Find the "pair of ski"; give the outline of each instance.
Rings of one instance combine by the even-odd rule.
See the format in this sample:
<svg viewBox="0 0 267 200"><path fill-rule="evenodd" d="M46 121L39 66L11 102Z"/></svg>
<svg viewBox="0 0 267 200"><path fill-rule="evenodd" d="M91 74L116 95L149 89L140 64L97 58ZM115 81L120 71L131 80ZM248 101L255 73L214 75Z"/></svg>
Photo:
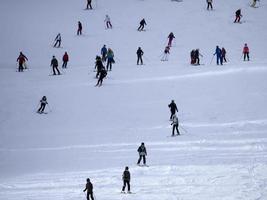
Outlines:
<svg viewBox="0 0 267 200"><path fill-rule="evenodd" d="M43 112L45 111L41 112L37 111L36 113L41 114L48 114L48 112Z"/></svg>
<svg viewBox="0 0 267 200"><path fill-rule="evenodd" d="M146 164L140 165L142 164L137 164L137 166L142 167L148 167L150 166Z"/></svg>

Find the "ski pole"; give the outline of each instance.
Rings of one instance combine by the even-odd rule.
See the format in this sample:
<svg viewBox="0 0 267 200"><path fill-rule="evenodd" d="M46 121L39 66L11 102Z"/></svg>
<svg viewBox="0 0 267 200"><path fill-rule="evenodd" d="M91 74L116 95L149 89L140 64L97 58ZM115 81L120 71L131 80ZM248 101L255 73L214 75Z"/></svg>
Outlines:
<svg viewBox="0 0 267 200"><path fill-rule="evenodd" d="M52 110L48 103L47 103L49 110L49 112L52 112Z"/></svg>
<svg viewBox="0 0 267 200"><path fill-rule="evenodd" d="M33 111L38 112L38 108L40 104L40 103L39 101L38 105L37 105L35 110Z"/></svg>
<svg viewBox="0 0 267 200"><path fill-rule="evenodd" d="M214 58L215 55L213 53L213 56L210 63L211 65Z"/></svg>
<svg viewBox="0 0 267 200"><path fill-rule="evenodd" d="M180 125L181 129L183 129L184 130L186 134L188 134L187 130L181 126Z"/></svg>
<svg viewBox="0 0 267 200"><path fill-rule="evenodd" d="M147 57L143 55L144 59L145 58L148 62L149 60Z"/></svg>

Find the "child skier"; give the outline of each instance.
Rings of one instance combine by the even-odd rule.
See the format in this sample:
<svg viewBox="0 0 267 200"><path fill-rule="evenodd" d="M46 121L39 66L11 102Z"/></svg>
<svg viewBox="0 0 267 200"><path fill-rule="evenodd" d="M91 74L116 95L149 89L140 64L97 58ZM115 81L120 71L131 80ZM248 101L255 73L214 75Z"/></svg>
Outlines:
<svg viewBox="0 0 267 200"><path fill-rule="evenodd" d="M86 196L87 200L89 200L89 195L91 198L91 200L94 200L93 193L93 184L91 183L89 178L88 177L86 181L87 181L84 191L83 189L83 192L87 191L87 195Z"/></svg>
<svg viewBox="0 0 267 200"><path fill-rule="evenodd" d="M106 27L107 29L112 28L112 26L110 18L107 14L104 21L106 23Z"/></svg>
<svg viewBox="0 0 267 200"><path fill-rule="evenodd" d="M244 62L246 59L246 57L249 62L249 46L248 48L247 44L246 42L243 48Z"/></svg>
<svg viewBox="0 0 267 200"><path fill-rule="evenodd" d="M106 61L107 49L105 44L101 49L102 61L105 62Z"/></svg>
<svg viewBox="0 0 267 200"><path fill-rule="evenodd" d="M162 61L168 61L168 54L170 54L170 46L167 45L164 50L163 56L161 60Z"/></svg>
<svg viewBox="0 0 267 200"><path fill-rule="evenodd" d="M44 110L46 106L46 104L48 104L46 96L43 96L41 100L40 101L40 107L37 112L37 113L41 114L44 113Z"/></svg>
<svg viewBox="0 0 267 200"><path fill-rule="evenodd" d="M180 133L178 129L179 123L177 116L174 114L172 118L172 123L171 124L173 127L172 132L172 136L176 135L174 134L175 130L177 131L177 135L180 135Z"/></svg>
<svg viewBox="0 0 267 200"><path fill-rule="evenodd" d="M125 170L123 173L122 178L123 182L122 193L125 193L125 188L127 184L128 193L132 193L130 191L130 183L131 175L130 177L129 167L127 166L126 165Z"/></svg>
<svg viewBox="0 0 267 200"><path fill-rule="evenodd" d="M222 56L223 62L227 62L226 57L226 51L224 47L222 47Z"/></svg>
<svg viewBox="0 0 267 200"><path fill-rule="evenodd" d="M141 146L139 146L138 150L137 150L139 154L139 158L137 164L138 166L143 158L143 164L146 165L146 157L147 153L146 148L143 142L142 141Z"/></svg>

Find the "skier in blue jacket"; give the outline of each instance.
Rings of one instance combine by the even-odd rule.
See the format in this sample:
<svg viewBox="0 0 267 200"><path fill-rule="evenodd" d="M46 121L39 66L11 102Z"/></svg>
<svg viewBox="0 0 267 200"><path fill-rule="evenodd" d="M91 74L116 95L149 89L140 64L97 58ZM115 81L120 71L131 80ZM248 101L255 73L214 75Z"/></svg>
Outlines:
<svg viewBox="0 0 267 200"><path fill-rule="evenodd" d="M217 64L218 66L220 62L220 65L223 65L223 63L222 50L218 47L220 46L216 46L216 49L214 54L212 55L216 55L217 59Z"/></svg>

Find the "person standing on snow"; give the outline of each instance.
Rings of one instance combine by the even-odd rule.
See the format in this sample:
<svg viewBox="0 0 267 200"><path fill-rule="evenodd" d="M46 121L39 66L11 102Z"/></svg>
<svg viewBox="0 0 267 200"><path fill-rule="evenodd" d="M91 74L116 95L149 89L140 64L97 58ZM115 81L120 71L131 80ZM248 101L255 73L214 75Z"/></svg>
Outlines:
<svg viewBox="0 0 267 200"><path fill-rule="evenodd" d="M227 62L226 57L226 51L224 47L222 47L222 56L223 62Z"/></svg>
<svg viewBox="0 0 267 200"><path fill-rule="evenodd" d="M99 75L100 73L99 78L97 84L94 86L100 86L98 87L102 86L103 79L107 76L107 72L104 67L100 70Z"/></svg>
<svg viewBox="0 0 267 200"><path fill-rule="evenodd" d="M218 47L220 46L216 46L216 49L214 54L212 55L216 55L217 59L217 64L218 66L220 62L220 65L223 65L222 52L222 50Z"/></svg>
<svg viewBox="0 0 267 200"><path fill-rule="evenodd" d="M44 111L46 104L48 104L46 96L43 96L41 100L40 101L40 107L37 112L37 113L42 114Z"/></svg>
<svg viewBox="0 0 267 200"><path fill-rule="evenodd" d="M246 57L249 62L249 46L248 48L247 44L246 42L243 48L244 62L246 59Z"/></svg>
<svg viewBox="0 0 267 200"><path fill-rule="evenodd" d="M92 9L92 4L91 6L92 0L87 0L87 5L86 9Z"/></svg>
<svg viewBox="0 0 267 200"><path fill-rule="evenodd" d="M67 68L67 64L69 60L69 57L66 51L64 55L63 54L62 62L63 60L62 68Z"/></svg>
<svg viewBox="0 0 267 200"><path fill-rule="evenodd" d="M171 47L172 46L172 42L175 37L173 33L174 32L171 32L168 37L168 46Z"/></svg>
<svg viewBox="0 0 267 200"><path fill-rule="evenodd" d="M172 136L176 135L174 134L175 130L177 131L177 135L180 135L180 133L178 129L179 123L177 116L174 114L172 118L172 123L171 124L173 127L172 132Z"/></svg>
<svg viewBox="0 0 267 200"><path fill-rule="evenodd" d="M89 178L88 177L86 181L87 181L84 191L83 189L83 192L87 191L87 195L86 196L87 200L90 200L89 196L90 198L91 196L91 200L94 200L93 193L93 184L91 183Z"/></svg>
<svg viewBox="0 0 267 200"><path fill-rule="evenodd" d="M176 105L173 99L170 104L167 106L170 108L171 114L170 119L171 121L174 114L175 116L176 110L178 112L177 106Z"/></svg>
<svg viewBox="0 0 267 200"><path fill-rule="evenodd" d="M58 69L58 62L56 58L55 57L54 55L51 61L51 65L49 66L52 66L53 71L53 75L56 75L55 69L58 73L58 75L60 75L60 71Z"/></svg>
<svg viewBox="0 0 267 200"><path fill-rule="evenodd" d="M212 0L207 0L207 9L208 11L210 7L212 11L213 8L212 3Z"/></svg>
<svg viewBox="0 0 267 200"><path fill-rule="evenodd" d="M61 45L61 35L59 32L58 35L56 37L54 41L55 41L54 47L56 47L56 46L59 48ZM58 44L58 46L57 45Z"/></svg>
<svg viewBox="0 0 267 200"><path fill-rule="evenodd" d="M192 65L194 65L196 63L195 54L195 50L194 49L190 52L191 64Z"/></svg>
<svg viewBox="0 0 267 200"><path fill-rule="evenodd" d="M79 20L78 22L78 26L77 35L82 35L82 24Z"/></svg>
<svg viewBox="0 0 267 200"><path fill-rule="evenodd" d="M112 26L110 18L107 14L105 17L104 23L105 22L106 23L106 27L107 29L112 28Z"/></svg>
<svg viewBox="0 0 267 200"><path fill-rule="evenodd" d="M143 158L143 164L146 165L146 157L147 153L146 148L143 142L142 141L141 146L139 146L138 150L137 150L139 154L139 158L137 164L138 166Z"/></svg>
<svg viewBox="0 0 267 200"><path fill-rule="evenodd" d="M23 72L24 67L22 66L26 66L26 60L28 61L28 59L21 51L17 59L17 61L19 64L18 70L19 72ZM26 69L27 67L24 68Z"/></svg>
<svg viewBox="0 0 267 200"><path fill-rule="evenodd" d="M106 69L104 67L100 56L96 56L95 68L97 71L96 78L98 78L98 76L99 76L102 69Z"/></svg>
<svg viewBox="0 0 267 200"><path fill-rule="evenodd" d="M136 53L137 55L137 65L139 65L139 61L141 61L141 65L143 65L143 62L142 57L144 53L142 49L140 48L142 47L138 47L138 49Z"/></svg>
<svg viewBox="0 0 267 200"><path fill-rule="evenodd" d="M123 184L122 191L120 192L125 193L125 188L127 184L128 193L132 193L130 191L130 182L131 176L129 171L129 167L127 166L126 166L122 176Z"/></svg>
<svg viewBox="0 0 267 200"><path fill-rule="evenodd" d="M254 8L256 7L256 2L260 0L253 0L251 7L255 7Z"/></svg>
<svg viewBox="0 0 267 200"><path fill-rule="evenodd" d="M241 9L238 9L235 14L236 14L236 17L234 23L238 22L239 24L240 22L240 20L242 16L241 13Z"/></svg>
<svg viewBox="0 0 267 200"><path fill-rule="evenodd" d="M203 57L202 53L201 55L198 48L197 50L196 48L195 53L195 61L196 65L200 65L200 61L199 56Z"/></svg>
<svg viewBox="0 0 267 200"><path fill-rule="evenodd" d="M101 49L102 61L105 62L106 62L107 50L106 45L104 45Z"/></svg>
<svg viewBox="0 0 267 200"><path fill-rule="evenodd" d="M147 25L145 19L143 18L140 22L140 26L138 27L138 31L143 31L144 30L144 26Z"/></svg>
<svg viewBox="0 0 267 200"><path fill-rule="evenodd" d="M164 50L163 56L161 60L162 61L168 61L168 56L170 53L170 46L166 46Z"/></svg>
<svg viewBox="0 0 267 200"><path fill-rule="evenodd" d="M107 66L106 67L108 72L109 68L111 72L112 69L112 63L115 63L114 58L114 54L112 50L110 49L112 48L108 48L107 55Z"/></svg>

